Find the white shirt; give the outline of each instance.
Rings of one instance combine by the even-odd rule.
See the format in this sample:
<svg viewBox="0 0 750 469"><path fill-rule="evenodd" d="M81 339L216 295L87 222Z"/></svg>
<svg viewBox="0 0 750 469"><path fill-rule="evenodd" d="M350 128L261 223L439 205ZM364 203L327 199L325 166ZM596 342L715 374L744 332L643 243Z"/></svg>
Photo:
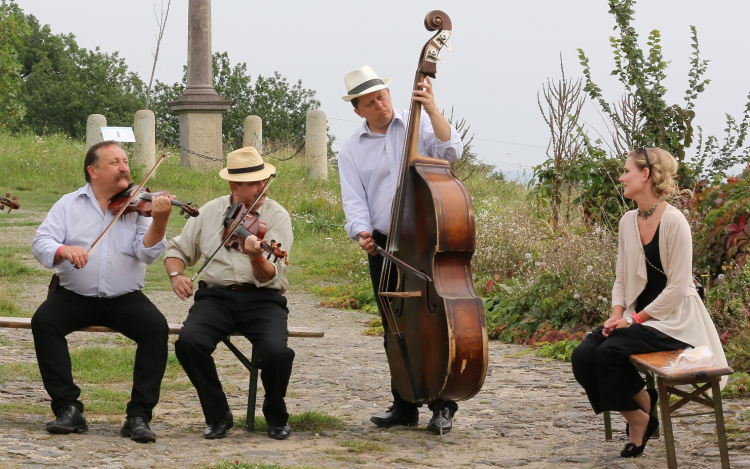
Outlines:
<svg viewBox="0 0 750 469"><path fill-rule="evenodd" d="M376 230L384 234L389 233L392 203L398 184L403 156L409 111L394 109L394 117L385 134L372 133L366 122L346 141L338 157L343 206L346 218L346 231L351 238L356 239L357 233L364 231L371 232ZM418 151L421 155L439 158L452 162L457 161L463 152L463 145L455 129L451 125L451 136L447 142L442 142L436 137L430 120L426 112L422 110L418 144Z"/></svg>
<svg viewBox="0 0 750 469"><path fill-rule="evenodd" d="M84 268L72 270L73 265L65 259L54 265L55 254L61 245L80 246L87 250L115 217L109 210L103 213L91 187L88 183L78 190L65 195L51 208L32 241L32 254L46 268L56 268L61 286L78 294L91 297L116 297L143 288L147 264L155 262L166 248L166 238L149 248L144 247L143 239L151 224L153 218L141 216L134 212L122 215L89 254L88 261Z"/></svg>
<svg viewBox="0 0 750 469"><path fill-rule="evenodd" d="M164 259L172 257L182 260L186 266L193 266L203 257L208 257L221 245L225 228L223 223L231 207L231 195L226 195L210 201L200 208L200 216L188 220L181 234L170 240ZM266 282L260 282L255 278L249 257L236 249L222 246L205 271L205 281L210 286L226 286L235 284L252 283L259 287L275 289L284 294L289 285L286 274L287 266L283 260L272 262L276 273ZM290 215L283 207L272 199L266 198L258 211L259 219L266 223L267 227L265 238L281 244L280 249L289 252L293 243L293 235Z"/></svg>

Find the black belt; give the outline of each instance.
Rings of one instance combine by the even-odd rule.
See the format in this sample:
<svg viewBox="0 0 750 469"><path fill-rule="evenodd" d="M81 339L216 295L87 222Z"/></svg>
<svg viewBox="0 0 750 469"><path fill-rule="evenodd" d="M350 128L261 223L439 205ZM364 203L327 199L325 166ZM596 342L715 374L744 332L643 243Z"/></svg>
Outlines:
<svg viewBox="0 0 750 469"><path fill-rule="evenodd" d="M225 286L217 286L213 288L217 288L230 291L235 291L240 292L253 290L259 288L255 284L251 283L243 283L241 284L237 284ZM209 288L205 281L201 280L199 282L199 288Z"/></svg>
<svg viewBox="0 0 750 469"><path fill-rule="evenodd" d="M235 291L240 292L253 290L258 288L255 284L251 283L244 283L242 284L238 284L221 287L223 289L231 291Z"/></svg>

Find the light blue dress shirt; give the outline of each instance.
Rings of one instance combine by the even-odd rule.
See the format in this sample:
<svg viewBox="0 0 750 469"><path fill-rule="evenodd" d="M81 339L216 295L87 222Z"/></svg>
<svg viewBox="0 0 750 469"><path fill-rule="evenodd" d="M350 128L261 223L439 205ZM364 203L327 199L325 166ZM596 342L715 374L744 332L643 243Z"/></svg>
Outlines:
<svg viewBox="0 0 750 469"><path fill-rule="evenodd" d="M152 218L130 213L122 215L104 236L96 247L89 253L88 262L84 268L72 270L73 265L66 260L54 264L55 255L61 245L80 246L87 250L115 216L110 211L102 212L91 187L89 183L78 190L63 196L50 210L47 216L38 229L32 243L32 254L46 268L55 268L60 278L60 286L84 296L95 297L116 297L143 288L147 264L155 262L166 247L166 237L150 248L144 246L143 239L151 224Z"/></svg>
<svg viewBox="0 0 750 469"><path fill-rule="evenodd" d="M394 117L385 135L371 132L366 122L346 141L338 157L343 206L346 218L346 232L352 239L356 239L357 233L364 231L371 232L375 230L387 235L390 227L392 203L398 184L403 156L409 111L394 109ZM463 152L462 141L452 125L449 141L442 142L436 137L430 120L426 112L422 110L418 144L418 151L421 155L445 159L450 162L457 161Z"/></svg>

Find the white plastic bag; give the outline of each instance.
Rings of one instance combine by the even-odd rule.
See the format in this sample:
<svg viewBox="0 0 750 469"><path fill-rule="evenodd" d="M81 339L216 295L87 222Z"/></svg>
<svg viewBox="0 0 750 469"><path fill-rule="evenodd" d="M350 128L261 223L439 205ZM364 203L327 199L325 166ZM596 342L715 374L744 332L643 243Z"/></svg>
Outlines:
<svg viewBox="0 0 750 469"><path fill-rule="evenodd" d="M673 360L659 370L666 374L670 374L697 369L711 368L715 366L716 362L714 356L711 351L707 346L700 346L696 348L687 348Z"/></svg>

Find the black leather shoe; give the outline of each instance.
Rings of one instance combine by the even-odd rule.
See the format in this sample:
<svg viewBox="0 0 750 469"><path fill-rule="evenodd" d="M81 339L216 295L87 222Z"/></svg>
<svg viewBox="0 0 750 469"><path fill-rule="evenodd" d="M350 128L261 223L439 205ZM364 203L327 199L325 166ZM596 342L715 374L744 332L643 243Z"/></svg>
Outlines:
<svg viewBox="0 0 750 469"><path fill-rule="evenodd" d="M231 412L227 412L225 417L217 421L212 424L208 425L204 431L204 438L209 439L217 439L224 438L226 434L229 429L233 428L233 416Z"/></svg>
<svg viewBox="0 0 750 469"><path fill-rule="evenodd" d="M414 426L418 424L419 415L418 410L402 410L395 407L391 406L385 413L371 417L370 421L381 427L388 428L399 425Z"/></svg>
<svg viewBox="0 0 750 469"><path fill-rule="evenodd" d="M120 435L124 437L129 437L134 441L141 443L152 443L156 441L156 436L147 423L142 417L136 416L138 417L127 417L120 431Z"/></svg>
<svg viewBox="0 0 750 469"><path fill-rule="evenodd" d="M651 437L654 432L658 429L659 423L658 419L652 416L649 421L643 441L642 446L636 446L634 443L630 442L627 443L621 452L621 457L625 458L629 458L638 456L643 453L644 450L648 441Z"/></svg>
<svg viewBox="0 0 750 469"><path fill-rule="evenodd" d="M449 432L452 428L452 415L451 410L447 408L443 408L442 412L439 410L435 410L431 419L427 427L428 430L434 433L441 434L441 425L442 427L442 433Z"/></svg>
<svg viewBox="0 0 750 469"><path fill-rule="evenodd" d="M279 440L283 440L289 437L291 433L291 430L288 424L283 425L285 426L277 427L269 426L268 431L268 437Z"/></svg>
<svg viewBox="0 0 750 469"><path fill-rule="evenodd" d="M58 411L56 420L46 423L46 430L51 433L61 434L80 433L88 431L88 427L84 416L82 412L72 405L68 405Z"/></svg>

